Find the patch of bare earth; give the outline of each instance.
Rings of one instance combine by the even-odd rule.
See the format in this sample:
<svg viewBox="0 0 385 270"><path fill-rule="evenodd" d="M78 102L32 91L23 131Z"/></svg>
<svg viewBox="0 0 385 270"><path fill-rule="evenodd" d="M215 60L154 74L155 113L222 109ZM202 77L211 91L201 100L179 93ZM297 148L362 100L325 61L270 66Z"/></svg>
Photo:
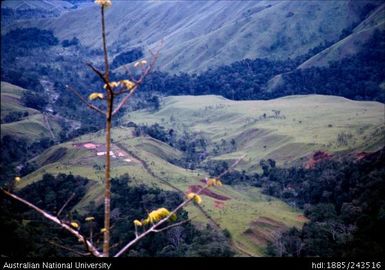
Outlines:
<svg viewBox="0 0 385 270"><path fill-rule="evenodd" d="M333 157L333 155L323 151L316 151L311 158L305 163L305 167L306 169L310 169L314 167L315 165L323 160L327 160Z"/></svg>

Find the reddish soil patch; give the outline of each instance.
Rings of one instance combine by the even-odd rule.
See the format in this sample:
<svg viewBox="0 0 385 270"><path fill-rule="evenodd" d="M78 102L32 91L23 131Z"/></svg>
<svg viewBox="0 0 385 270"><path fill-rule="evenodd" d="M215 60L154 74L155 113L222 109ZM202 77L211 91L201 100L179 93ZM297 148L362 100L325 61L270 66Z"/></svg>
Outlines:
<svg viewBox="0 0 385 270"><path fill-rule="evenodd" d="M325 160L330 159L333 155L330 154L322 151L316 151L311 158L305 163L305 167L306 169L310 169L314 167L317 163L323 160Z"/></svg>
<svg viewBox="0 0 385 270"><path fill-rule="evenodd" d="M211 191L206 189L207 190L202 191L201 195L205 195L214 199L222 201L230 200L231 198L221 195L215 193ZM189 186L188 192L194 192L194 193L199 191L202 187L201 185L193 185Z"/></svg>
<svg viewBox="0 0 385 270"><path fill-rule="evenodd" d="M356 160L360 160L368 156L370 154L366 152L359 152L355 154L355 156Z"/></svg>
<svg viewBox="0 0 385 270"><path fill-rule="evenodd" d="M224 207L224 202L223 201L219 201L215 200L214 203L214 207L219 209L223 209Z"/></svg>
<svg viewBox="0 0 385 270"><path fill-rule="evenodd" d="M82 148L90 150L95 150L99 151L104 147L105 149L104 145L92 142L84 142L82 143L74 143L73 146L75 146L77 148Z"/></svg>
<svg viewBox="0 0 385 270"><path fill-rule="evenodd" d="M301 215L298 215L297 218L298 221L303 222L307 222L308 220L305 216Z"/></svg>

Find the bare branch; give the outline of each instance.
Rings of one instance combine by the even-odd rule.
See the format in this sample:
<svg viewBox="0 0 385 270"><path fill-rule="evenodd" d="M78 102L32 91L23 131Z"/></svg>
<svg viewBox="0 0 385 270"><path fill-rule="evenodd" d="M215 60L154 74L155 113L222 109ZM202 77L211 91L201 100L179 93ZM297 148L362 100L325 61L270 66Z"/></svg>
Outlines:
<svg viewBox="0 0 385 270"><path fill-rule="evenodd" d="M104 83L107 83L107 81L104 76L102 72L92 65L92 63L88 62L86 63L85 64L93 70L101 79Z"/></svg>
<svg viewBox="0 0 385 270"><path fill-rule="evenodd" d="M218 177L218 179L222 177L228 173L235 167L237 166L240 161L246 157L246 154L243 155L238 159L226 170L216 177L217 179Z"/></svg>
<svg viewBox="0 0 385 270"><path fill-rule="evenodd" d="M66 201L56 215L58 217L59 217L61 213L71 200L74 198L75 194L76 193L72 193L68 200Z"/></svg>
<svg viewBox="0 0 385 270"><path fill-rule="evenodd" d="M130 91L128 95L125 96L114 110L113 109L112 115L115 115L128 100L134 93L137 88L137 86L135 86L135 88Z"/></svg>
<svg viewBox="0 0 385 270"><path fill-rule="evenodd" d="M102 257L102 254L82 235L76 230L72 228L68 225L64 223L56 217L43 210L39 208L33 204L23 199L18 196L3 189L0 189L4 194L20 202L36 211L49 220L57 224L69 232L81 241L87 246L91 254L97 257Z"/></svg>
<svg viewBox="0 0 385 270"><path fill-rule="evenodd" d="M130 80L134 82L135 83L137 83L138 82L133 75L131 71L130 67L124 66L125 69L128 74L129 74Z"/></svg>
<svg viewBox="0 0 385 270"><path fill-rule="evenodd" d="M159 232L167 230L174 227L179 226L190 221L190 219L186 219L188 220L184 220L180 222L170 225L160 229L154 229L153 232Z"/></svg>
<svg viewBox="0 0 385 270"><path fill-rule="evenodd" d="M95 67L90 63L89 62L85 64L88 66L99 76L106 86L106 88L109 94L112 96L114 95L114 92L113 92L111 87L109 83L109 79L107 75L107 78L104 76L102 72ZM106 74L108 74L107 72Z"/></svg>
<svg viewBox="0 0 385 270"><path fill-rule="evenodd" d="M122 99L118 105L114 110L111 115L115 115L122 107L128 100L133 94L138 87L142 84L145 78L153 69L158 58L160 53L160 49L154 54L151 50L152 59L150 64L142 70L142 74L138 80L134 80L135 84L135 87L129 91L129 94ZM122 91L114 93L116 95L118 95L127 92L126 90L122 90ZM132 77L132 75L130 72L130 76Z"/></svg>
<svg viewBox="0 0 385 270"><path fill-rule="evenodd" d="M68 89L72 92L85 104L91 109L92 109L104 115L106 115L106 113L94 105L90 103L88 103L86 99L82 97L80 93L76 91L73 87L69 86L66 88Z"/></svg>

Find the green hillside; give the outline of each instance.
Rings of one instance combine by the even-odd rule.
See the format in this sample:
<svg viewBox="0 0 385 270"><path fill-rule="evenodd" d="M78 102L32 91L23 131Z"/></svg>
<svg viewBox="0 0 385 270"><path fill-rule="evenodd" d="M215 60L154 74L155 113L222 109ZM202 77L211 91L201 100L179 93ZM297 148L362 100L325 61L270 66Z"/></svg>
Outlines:
<svg viewBox="0 0 385 270"><path fill-rule="evenodd" d="M235 246L241 256L249 254L260 256L264 254L264 249L267 242L276 232L288 226L300 226L303 222L302 213L280 201L261 194L259 189L227 186L213 190L215 197L205 196L202 205L203 211L191 205L187 209L195 222L219 224L220 228L229 230L233 237ZM112 150L115 156L112 160L112 177L128 173L132 179L131 184L136 185L143 184L168 190L175 190L181 192L187 192L192 186L200 184L200 180L206 176L205 172L187 170L167 162L167 156L179 157L180 152L163 143L147 137L133 138L129 129L116 128L113 132L113 145ZM80 211L91 201L102 204L103 192L103 185L102 181L104 174L102 167L104 163L104 156L97 156L103 149L103 137L101 133L84 136L74 141L52 147L33 160L43 167L25 177L18 187L22 188L31 183L40 179L44 173L70 173L83 176L94 180L95 184L91 185L86 195L76 208ZM266 219L273 225L266 230L263 223L257 221ZM255 239L248 236L247 231L252 231L256 234ZM207 213L212 220L206 218ZM87 147L96 147L94 150Z"/></svg>
<svg viewBox="0 0 385 270"><path fill-rule="evenodd" d="M316 95L309 95L305 96L292 96L266 101L233 101L217 96L188 96L166 97L160 110L154 114L144 111L133 112L126 116L126 121L133 121L137 123L159 123L166 127L200 133L211 142L212 147L215 143L221 146L223 138L228 146L233 138L235 140L235 150L209 157L216 160L232 160L241 155L247 154L246 161L240 164L240 168L253 171L261 159L271 158L277 161L279 165L287 165L294 162L305 162L313 152L320 150L328 152L374 151L383 146L384 138L384 104L377 102L362 102L349 100L341 97Z"/></svg>
<svg viewBox="0 0 385 270"><path fill-rule="evenodd" d="M49 138L53 140L56 140L61 130L61 127L57 118L32 108L26 107L22 104L21 99L23 93L28 90L19 87L5 82L1 82L1 118L3 121L8 114L19 112L23 114L27 112L27 116L22 116L20 120L1 124L1 137L8 135L15 137L24 139L31 143L35 142L42 138Z"/></svg>
<svg viewBox="0 0 385 270"><path fill-rule="evenodd" d="M380 1L264 1L115 1L107 13L108 25L118 26L107 30L107 40L109 47L114 50L113 57L124 51L128 51L136 47L152 47L163 38L164 46L159 60L161 69L175 73L182 71L187 72L201 72L210 67L228 64L246 58L264 58L285 59L298 56L325 42L334 42L338 41L342 31L360 23L371 9L380 6ZM52 30L60 40L71 39L76 36L84 46L100 49L101 44L99 40L100 28L99 22L95 23L96 5L64 13L61 17L20 22L5 29L3 33L18 27L36 27ZM333 25L329 22L333 18Z"/></svg>
<svg viewBox="0 0 385 270"><path fill-rule="evenodd" d="M320 150L333 152L372 151L383 145L384 123L383 104L375 102L357 102L338 97L313 95L315 96L295 96L267 101L232 101L216 96L185 96L165 98L160 110L154 113L144 112L133 112L126 116L126 120L150 124L156 122L179 131L199 132L210 140L210 145L220 142L222 138L236 140L236 149L232 152L215 155L211 151L208 159L221 160L233 160L244 154L248 155L237 168L255 171L261 158L275 158L281 165L297 162L305 162L314 151ZM192 205L187 208L194 222L219 224L220 228L229 230L233 238L233 244L240 255L263 255L268 240L288 226L301 226L305 220L300 211L278 200L261 194L259 188L236 186L226 186L212 190L214 194L207 194L203 196L202 210ZM207 174L200 170L188 170L175 165L170 162L181 157L182 153L169 145L147 136L133 137L133 128L113 128L112 163L112 177L128 173L132 179L131 185L145 184L168 190L186 192L198 185ZM72 141L52 147L34 159L41 168L25 177L18 187L22 188L31 183L40 180L44 173L70 173L87 177L95 181L77 207L80 212L91 201L102 203L103 186L104 142L103 131L82 136ZM351 133L346 145L339 145L337 138L339 133Z"/></svg>

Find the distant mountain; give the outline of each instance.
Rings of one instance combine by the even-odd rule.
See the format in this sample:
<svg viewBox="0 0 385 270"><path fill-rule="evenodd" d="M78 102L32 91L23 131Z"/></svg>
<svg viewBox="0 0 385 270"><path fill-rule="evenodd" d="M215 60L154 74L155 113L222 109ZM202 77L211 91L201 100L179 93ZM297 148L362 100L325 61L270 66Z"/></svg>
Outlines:
<svg viewBox="0 0 385 270"><path fill-rule="evenodd" d="M155 46L164 38L164 47L158 64L160 70L172 72L201 72L208 68L227 64L246 58L285 59L301 55L322 44L338 42L343 34L356 27L353 33L359 39L362 34L359 29L369 29L366 24L381 23L381 11L376 11L382 1L175 1L113 1L113 5L107 12L107 36L113 57L137 47L143 48ZM60 40L78 38L82 44L91 48L101 48L100 35L100 23L96 4L63 14L59 17L20 22L4 30L20 27L36 27L52 30Z"/></svg>
<svg viewBox="0 0 385 270"><path fill-rule="evenodd" d="M312 57L297 68L303 69L316 66L327 66L329 62L334 61L338 61L356 54L360 51L368 48L364 47L365 41L366 43L376 30L385 30L385 4L383 4L370 13L367 18L362 21L359 25L355 27L349 35L338 42L329 47Z"/></svg>
<svg viewBox="0 0 385 270"><path fill-rule="evenodd" d="M71 4L69 1L61 1L55 0L51 1L43 0L38 1L36 0L5 0L1 2L1 10L2 14L1 19L2 24L10 24L18 20L35 19L39 18L56 17L69 10L76 8L76 5Z"/></svg>

